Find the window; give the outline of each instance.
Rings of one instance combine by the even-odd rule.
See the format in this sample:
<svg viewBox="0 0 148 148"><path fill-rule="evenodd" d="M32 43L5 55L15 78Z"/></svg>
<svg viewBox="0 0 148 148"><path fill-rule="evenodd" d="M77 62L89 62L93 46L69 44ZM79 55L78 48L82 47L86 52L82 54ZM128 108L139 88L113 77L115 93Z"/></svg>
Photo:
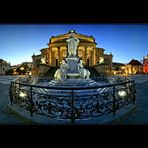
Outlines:
<svg viewBox="0 0 148 148"><path fill-rule="evenodd" d="M99 64L104 63L104 60L106 60L102 57L100 57L99 60Z"/></svg>

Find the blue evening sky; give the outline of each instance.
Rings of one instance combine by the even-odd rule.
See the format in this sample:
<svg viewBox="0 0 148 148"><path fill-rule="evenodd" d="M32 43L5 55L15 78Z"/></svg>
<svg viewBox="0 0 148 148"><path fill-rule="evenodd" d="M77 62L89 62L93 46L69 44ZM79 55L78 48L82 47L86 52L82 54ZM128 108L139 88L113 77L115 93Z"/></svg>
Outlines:
<svg viewBox="0 0 148 148"><path fill-rule="evenodd" d="M19 64L26 61L32 61L32 57L33 53L40 54L40 49L48 47L47 44L51 36L54 36L67 33L70 30L74 30L78 33L90 36L91 35L94 37L97 43L97 47L101 47L105 49L105 53L108 54L113 53L113 62L117 62L128 63L132 59L142 60L144 55L145 57L148 53L148 24L54 24L23 24L0 24L0 59L3 59L11 63L11 65Z"/></svg>

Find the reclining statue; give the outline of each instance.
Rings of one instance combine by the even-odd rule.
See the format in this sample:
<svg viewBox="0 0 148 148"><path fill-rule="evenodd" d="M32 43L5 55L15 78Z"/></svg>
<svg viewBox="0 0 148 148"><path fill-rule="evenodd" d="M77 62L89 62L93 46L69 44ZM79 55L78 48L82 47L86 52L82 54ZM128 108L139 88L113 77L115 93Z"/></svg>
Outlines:
<svg viewBox="0 0 148 148"><path fill-rule="evenodd" d="M63 81L67 79L66 74L66 72L69 67L67 63L66 64L66 60L62 60L62 64L61 64L59 69L57 69L57 71L55 73L54 78L57 80Z"/></svg>
<svg viewBox="0 0 148 148"><path fill-rule="evenodd" d="M89 70L84 68L83 65L83 60L81 59L80 58L78 66L79 70L79 75L80 73L79 77L82 79L89 79L90 74Z"/></svg>

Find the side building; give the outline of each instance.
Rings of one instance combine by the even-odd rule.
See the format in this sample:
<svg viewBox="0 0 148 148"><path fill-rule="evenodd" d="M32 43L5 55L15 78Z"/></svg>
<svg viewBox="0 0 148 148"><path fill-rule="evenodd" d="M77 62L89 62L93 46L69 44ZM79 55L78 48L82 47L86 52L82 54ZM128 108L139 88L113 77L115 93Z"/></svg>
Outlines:
<svg viewBox="0 0 148 148"><path fill-rule="evenodd" d="M89 67L93 67L99 72L108 73L110 74L112 70L112 59L113 55L112 54L108 54L110 55L104 53L105 49L98 47L94 37L93 36L89 36L77 33L73 30L70 30L68 33L56 36L52 36L49 40L49 43L47 43L48 47L40 50L41 54L39 55L37 55L33 54L32 59L33 63L32 74L35 75L42 75L48 72L51 67L59 67L61 63L62 59L66 58L68 55L67 49L67 44L66 40L70 37L71 33L73 33L75 37L79 39L79 43L77 52L77 56L83 60L83 62L84 66ZM105 65L100 65L103 64Z"/></svg>
<svg viewBox="0 0 148 148"><path fill-rule="evenodd" d="M112 67L112 72L114 75L119 74L125 74L125 64L123 63L113 62Z"/></svg>
<svg viewBox="0 0 148 148"><path fill-rule="evenodd" d="M126 74L138 74L143 73L143 64L137 60L133 59L129 62L129 63L125 65L125 70Z"/></svg>
<svg viewBox="0 0 148 148"><path fill-rule="evenodd" d="M6 69L7 71L10 67L10 63L7 63L5 60L1 59L0 60L0 75L4 75L6 73Z"/></svg>
<svg viewBox="0 0 148 148"><path fill-rule="evenodd" d="M144 73L148 73L148 53L147 56L146 55L143 59L143 71Z"/></svg>

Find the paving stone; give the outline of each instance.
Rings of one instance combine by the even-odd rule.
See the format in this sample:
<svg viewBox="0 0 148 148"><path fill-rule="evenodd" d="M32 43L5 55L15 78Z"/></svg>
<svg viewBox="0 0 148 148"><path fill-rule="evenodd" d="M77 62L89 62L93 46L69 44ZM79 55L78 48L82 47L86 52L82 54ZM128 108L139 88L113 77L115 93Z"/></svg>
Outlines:
<svg viewBox="0 0 148 148"><path fill-rule="evenodd" d="M9 100L9 93L10 79L7 80L6 78L4 82L4 79L2 82L1 78L2 79L0 76L0 124L19 124L23 123L12 114L10 113L12 112L8 112L7 106L10 101Z"/></svg>
<svg viewBox="0 0 148 148"><path fill-rule="evenodd" d="M137 111L133 114L127 119L121 122L124 124L148 124L148 75L143 75L145 76L140 75L142 76L134 76L133 79L135 79L136 87L136 92L137 90L136 97Z"/></svg>

